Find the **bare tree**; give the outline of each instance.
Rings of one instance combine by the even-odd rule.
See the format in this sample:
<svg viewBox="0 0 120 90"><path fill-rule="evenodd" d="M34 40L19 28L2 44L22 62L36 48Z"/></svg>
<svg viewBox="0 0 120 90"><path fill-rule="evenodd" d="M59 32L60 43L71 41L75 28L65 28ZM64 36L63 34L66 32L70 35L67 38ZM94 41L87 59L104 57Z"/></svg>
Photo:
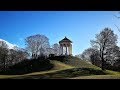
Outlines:
<svg viewBox="0 0 120 90"><path fill-rule="evenodd" d="M117 19L120 19L120 16L116 15L112 15ZM120 27L119 29L118 25L115 24L115 25L119 32L120 32ZM120 12L117 13L120 14Z"/></svg>
<svg viewBox="0 0 120 90"><path fill-rule="evenodd" d="M18 59L17 56L17 51L13 50L15 49L10 49L9 52L9 59L8 63L9 61L9 65L11 65L15 64Z"/></svg>
<svg viewBox="0 0 120 90"><path fill-rule="evenodd" d="M27 58L29 54L25 51L21 50L17 50L11 49L9 51L9 60L8 58L9 65L13 65L26 59L27 59Z"/></svg>
<svg viewBox="0 0 120 90"><path fill-rule="evenodd" d="M52 47L54 50L54 52L56 56L59 55L59 44L55 43L55 45L54 43Z"/></svg>
<svg viewBox="0 0 120 90"><path fill-rule="evenodd" d="M30 55L25 51L27 50L18 50L16 53L18 59L17 62L20 62L26 59L28 59L26 58Z"/></svg>
<svg viewBox="0 0 120 90"><path fill-rule="evenodd" d="M104 57L106 62L113 66L116 61L119 60L120 60L120 48L117 46L113 46L115 47L108 48L106 51L106 53Z"/></svg>
<svg viewBox="0 0 120 90"><path fill-rule="evenodd" d="M55 54L55 52L53 48L47 48L47 52L46 50L47 56L48 56L52 54Z"/></svg>
<svg viewBox="0 0 120 90"><path fill-rule="evenodd" d="M98 66L100 66L100 63L97 62L100 61L100 57L99 57L99 51L96 49L95 48L89 48L87 49L81 54L81 57L83 60L86 60L92 63L93 64ZM99 65L98 65L99 64Z"/></svg>
<svg viewBox="0 0 120 90"><path fill-rule="evenodd" d="M104 67L105 63L105 57L107 50L108 49L113 47L116 46L117 40L117 35L115 35L113 31L111 29L107 28L105 28L105 29L100 32L100 33L96 35L96 40L91 40L91 43L93 47L94 48L98 49L100 53L100 57L102 64L102 70L105 70L105 65Z"/></svg>
<svg viewBox="0 0 120 90"><path fill-rule="evenodd" d="M31 53L33 59L34 58L38 57L38 55L40 55L45 54L43 53L47 50L45 49L50 47L49 42L49 40L46 36L38 34L36 35L30 36L25 39L28 51Z"/></svg>

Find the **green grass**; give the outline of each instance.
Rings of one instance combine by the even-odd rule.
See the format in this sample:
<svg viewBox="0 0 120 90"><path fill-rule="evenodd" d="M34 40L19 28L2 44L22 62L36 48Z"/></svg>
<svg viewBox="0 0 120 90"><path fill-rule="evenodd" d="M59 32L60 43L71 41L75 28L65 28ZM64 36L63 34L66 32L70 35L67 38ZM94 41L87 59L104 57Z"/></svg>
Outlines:
<svg viewBox="0 0 120 90"><path fill-rule="evenodd" d="M67 68L65 69L57 70L53 70L42 72L36 72L28 74L15 76L16 77L10 77L12 79L62 79L74 77L81 76L83 76L93 75L96 74L94 75L99 74L106 74L100 70L89 69L85 68ZM8 78L9 78L9 77L5 77Z"/></svg>
<svg viewBox="0 0 120 90"><path fill-rule="evenodd" d="M100 69L100 68L87 62L87 61L82 60L76 57L69 57L65 58L65 59L69 60L64 63L68 65L69 65L80 68L93 68Z"/></svg>
<svg viewBox="0 0 120 90"><path fill-rule="evenodd" d="M9 69L7 69L4 71L5 70L1 71L0 70L0 74L3 75L21 75L30 73L35 72L46 71L50 70L55 66L49 62L51 61L47 59L42 59L44 60L40 59L32 59L30 60L25 60L21 62L9 67Z"/></svg>
<svg viewBox="0 0 120 90"><path fill-rule="evenodd" d="M107 75L94 75L86 76L82 76L71 78L69 79L120 79L120 72L119 72L108 70L104 71L103 72Z"/></svg>
<svg viewBox="0 0 120 90"><path fill-rule="evenodd" d="M52 64L54 64L54 66L51 70L45 71L35 72L27 74L21 75L0 75L0 79L4 79L15 78L20 78L33 76L32 77L35 75L39 77L41 74L41 76L45 74L54 73L58 71L60 71L68 69L75 68L73 66L67 65L63 63L62 63L59 61L51 61Z"/></svg>
<svg viewBox="0 0 120 90"><path fill-rule="evenodd" d="M81 76L73 78L69 78L72 79L120 79L120 75L93 75L91 76Z"/></svg>
<svg viewBox="0 0 120 90"><path fill-rule="evenodd" d="M81 76L70 78L68 79L120 79L120 72L119 72L108 70L104 71L102 71L106 74L104 75L93 75L85 76Z"/></svg>
<svg viewBox="0 0 120 90"><path fill-rule="evenodd" d="M46 71L36 72L22 75L18 75L9 77L5 76L1 78L14 79L65 79L73 77L81 76L96 75L105 74L102 70L98 69L90 68L83 68L83 67L81 68L68 65L65 64L61 62L57 61L51 61L52 64L54 64L54 68L52 70Z"/></svg>
<svg viewBox="0 0 120 90"><path fill-rule="evenodd" d="M63 63L59 61L52 60L51 63L55 65L54 66L51 70L45 71L35 72L27 74L21 75L0 75L0 79L120 79L120 72L113 71L109 70L103 71L98 67L88 63L88 62L80 60L80 59L73 57L69 57L65 59L69 60L68 61Z"/></svg>
<svg viewBox="0 0 120 90"><path fill-rule="evenodd" d="M48 71L43 72L45 71L41 72L36 72L28 74L23 75L13 76L9 77L11 76L2 77L2 78L11 79L120 79L120 74L116 74L116 72L112 73L111 72L111 71L107 71L107 73L103 72L101 70L89 69L72 68L68 69L61 70L63 69L59 70L51 70L47 72ZM111 73L109 74L108 74L109 72ZM102 74L104 75L99 75ZM74 77L76 78L73 78Z"/></svg>
<svg viewBox="0 0 120 90"><path fill-rule="evenodd" d="M53 66L52 70L60 70L63 69L61 70L66 69L74 68L74 66L71 66L63 63L59 61L52 60L51 63L54 64L54 68Z"/></svg>

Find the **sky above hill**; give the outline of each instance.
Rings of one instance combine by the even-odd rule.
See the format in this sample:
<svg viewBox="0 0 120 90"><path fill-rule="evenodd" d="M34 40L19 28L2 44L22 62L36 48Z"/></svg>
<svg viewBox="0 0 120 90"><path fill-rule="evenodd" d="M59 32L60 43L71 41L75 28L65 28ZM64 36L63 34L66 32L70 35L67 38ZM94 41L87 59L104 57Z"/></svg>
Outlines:
<svg viewBox="0 0 120 90"><path fill-rule="evenodd" d="M90 46L90 40L95 38L95 34L99 33L102 30L106 27L108 27L112 29L115 33L115 34L120 35L120 33L115 26L115 24L119 26L120 26L120 19L115 18L114 15L119 15L120 16L119 14L117 14L117 11L0 11L0 39L3 39L11 43L23 48L25 47L25 43L24 39L28 36L38 34L42 34L48 37L49 39L50 45L57 43L66 36L68 38L72 41L73 41L73 55L79 54L81 53ZM118 44L120 47L120 42L119 44L120 39L119 38Z"/></svg>

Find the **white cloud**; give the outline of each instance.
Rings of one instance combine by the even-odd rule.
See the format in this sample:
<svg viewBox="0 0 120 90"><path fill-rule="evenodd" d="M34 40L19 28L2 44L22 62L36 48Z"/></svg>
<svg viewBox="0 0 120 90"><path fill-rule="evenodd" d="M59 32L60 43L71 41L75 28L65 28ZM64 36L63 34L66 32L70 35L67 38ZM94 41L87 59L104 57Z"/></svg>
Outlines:
<svg viewBox="0 0 120 90"><path fill-rule="evenodd" d="M0 40L1 41L7 42L5 43L7 44L9 49L13 49L15 46L20 47L18 45L9 43L8 41L1 39Z"/></svg>

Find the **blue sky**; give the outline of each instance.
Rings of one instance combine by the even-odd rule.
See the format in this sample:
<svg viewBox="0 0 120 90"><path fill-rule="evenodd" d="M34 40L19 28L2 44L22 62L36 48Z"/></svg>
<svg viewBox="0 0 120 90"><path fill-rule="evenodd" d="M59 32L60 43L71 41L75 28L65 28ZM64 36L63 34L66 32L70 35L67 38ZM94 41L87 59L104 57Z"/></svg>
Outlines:
<svg viewBox="0 0 120 90"><path fill-rule="evenodd" d="M24 39L28 36L36 34L41 34L46 35L49 39L50 45L57 43L66 36L67 37L73 41L73 55L82 53L86 48L90 47L90 40L95 38L95 34L99 33L100 31L106 27L109 27L114 30L115 34L119 35L120 34L114 24L115 24L119 26L120 24L120 20L116 19L113 15L113 14L117 15L117 12L115 11L0 11L0 39L3 39L11 43L16 44L19 46L24 48L25 46L25 44ZM119 41L118 44L120 47Z"/></svg>

